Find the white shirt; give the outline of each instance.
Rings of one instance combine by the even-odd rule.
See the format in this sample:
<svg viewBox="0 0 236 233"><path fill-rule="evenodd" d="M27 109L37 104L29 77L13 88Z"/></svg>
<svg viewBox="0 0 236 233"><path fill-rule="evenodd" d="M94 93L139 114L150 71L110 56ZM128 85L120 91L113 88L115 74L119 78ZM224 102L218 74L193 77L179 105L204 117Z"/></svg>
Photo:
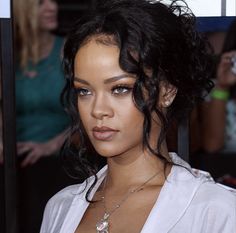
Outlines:
<svg viewBox="0 0 236 233"><path fill-rule="evenodd" d="M170 153L173 162L184 167L174 165L162 188L158 198L151 211L140 233L236 233L236 192L232 189L226 187L215 183L208 173L199 171L191 168L188 164L181 159L174 153ZM45 209L43 220L40 233L74 233L82 218L89 204L84 197L93 180L93 176L87 179L88 183L87 188L85 183L77 185L73 185L66 188L59 192L49 200ZM107 169L107 165L98 172L98 182L90 194L93 196L106 175Z"/></svg>

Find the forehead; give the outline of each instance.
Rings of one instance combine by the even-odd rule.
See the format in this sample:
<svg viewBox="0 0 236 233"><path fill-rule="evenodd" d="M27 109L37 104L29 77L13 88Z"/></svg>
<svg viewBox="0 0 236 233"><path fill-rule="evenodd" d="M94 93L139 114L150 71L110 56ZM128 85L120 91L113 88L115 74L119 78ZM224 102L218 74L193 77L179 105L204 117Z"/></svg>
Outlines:
<svg viewBox="0 0 236 233"><path fill-rule="evenodd" d="M119 75L124 73L119 64L119 58L120 52L119 48L115 45L101 43L94 38L92 38L83 45L77 52L75 57L74 66L74 73L76 77L83 79L92 79L94 80L100 78L104 79Z"/></svg>
<svg viewBox="0 0 236 233"><path fill-rule="evenodd" d="M84 46L80 47L76 54L75 59L75 64L78 65L85 64L87 63L91 65L93 62L94 61L101 63L106 61L109 60L117 60L119 57L119 52L120 54L119 48L115 45L110 45L102 43L101 43L95 39L92 38L84 44L82 45Z"/></svg>
<svg viewBox="0 0 236 233"><path fill-rule="evenodd" d="M95 53L99 50L101 53L103 49L104 51L105 52L101 54L106 54L107 51L115 51L116 49L116 53L119 53L119 49L116 43L107 37L99 36L95 36L97 37L92 37L83 42L79 49L78 50L75 57L75 61L79 57L83 55L85 56L86 55L89 53L94 53L96 56L97 54Z"/></svg>

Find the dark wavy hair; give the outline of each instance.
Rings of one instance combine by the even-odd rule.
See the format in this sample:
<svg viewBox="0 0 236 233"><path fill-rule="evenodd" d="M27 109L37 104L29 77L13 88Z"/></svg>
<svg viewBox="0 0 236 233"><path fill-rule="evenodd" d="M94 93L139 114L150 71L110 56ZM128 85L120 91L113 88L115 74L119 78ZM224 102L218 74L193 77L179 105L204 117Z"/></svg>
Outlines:
<svg viewBox="0 0 236 233"><path fill-rule="evenodd" d="M143 131L143 146L148 149L162 160L166 164L168 163L167 159L160 153L160 148L162 143L166 136L167 130L170 124L173 119L179 119L192 109L196 102L202 99L205 94L210 91L212 84L208 76L208 57L206 53L206 44L199 34L195 31L195 20L194 16L183 1L174 1L168 6L158 1L136 0L104 0L99 2L96 8L78 20L66 41L64 49L64 68L66 76L66 85L63 94L64 104L71 117L72 123L70 137L65 145L65 151L64 153L67 164L72 165L73 169L69 169L73 176L78 177L82 176L86 178L92 175L95 177L93 184L87 193L87 199L91 190L97 182L97 178L96 174L98 170L105 162L103 158L97 153L90 142L82 124L77 106L77 95L73 86L74 70L74 62L75 56L79 49L92 38L99 38L99 42L107 45L114 44L118 46L120 50L119 61L120 66L125 72L133 74L137 77L133 91L133 99L136 106L143 114L144 118ZM172 104L164 115L158 107L157 103L159 96L159 87L160 81L165 81L175 86L178 90L177 94ZM157 140L156 148L152 148L149 144L149 138L151 126L152 113L156 113L162 124L160 136ZM73 144L73 138L75 134L79 139L79 145ZM152 70L151 75L146 74L146 70ZM178 2L182 2L182 6L178 6ZM143 90L148 93L144 97Z"/></svg>

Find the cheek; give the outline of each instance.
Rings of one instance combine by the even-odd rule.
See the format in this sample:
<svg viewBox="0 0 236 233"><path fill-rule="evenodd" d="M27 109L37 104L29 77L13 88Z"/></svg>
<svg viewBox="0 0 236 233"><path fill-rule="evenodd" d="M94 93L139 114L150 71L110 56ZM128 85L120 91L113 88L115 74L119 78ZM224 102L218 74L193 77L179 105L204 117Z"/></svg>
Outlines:
<svg viewBox="0 0 236 233"><path fill-rule="evenodd" d="M126 134L130 134L126 136L128 137L135 138L142 137L143 129L143 125L144 119L143 115L134 105L130 105L130 106L124 109L123 114L120 119L123 123L124 131L125 129Z"/></svg>
<svg viewBox="0 0 236 233"><path fill-rule="evenodd" d="M81 120L84 125L85 128L86 126L86 122L88 121L89 115L89 111L88 106L84 105L85 104L78 103L77 105L79 113Z"/></svg>

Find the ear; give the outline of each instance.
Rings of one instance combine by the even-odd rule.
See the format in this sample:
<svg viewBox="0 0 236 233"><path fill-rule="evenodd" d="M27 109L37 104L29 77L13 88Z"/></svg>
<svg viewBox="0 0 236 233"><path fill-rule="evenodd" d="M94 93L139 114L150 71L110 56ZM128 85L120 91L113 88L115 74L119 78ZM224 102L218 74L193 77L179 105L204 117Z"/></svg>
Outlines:
<svg viewBox="0 0 236 233"><path fill-rule="evenodd" d="M160 84L159 101L158 106L162 108L166 108L170 106L172 103L177 93L177 88L171 84L167 82L163 81Z"/></svg>

